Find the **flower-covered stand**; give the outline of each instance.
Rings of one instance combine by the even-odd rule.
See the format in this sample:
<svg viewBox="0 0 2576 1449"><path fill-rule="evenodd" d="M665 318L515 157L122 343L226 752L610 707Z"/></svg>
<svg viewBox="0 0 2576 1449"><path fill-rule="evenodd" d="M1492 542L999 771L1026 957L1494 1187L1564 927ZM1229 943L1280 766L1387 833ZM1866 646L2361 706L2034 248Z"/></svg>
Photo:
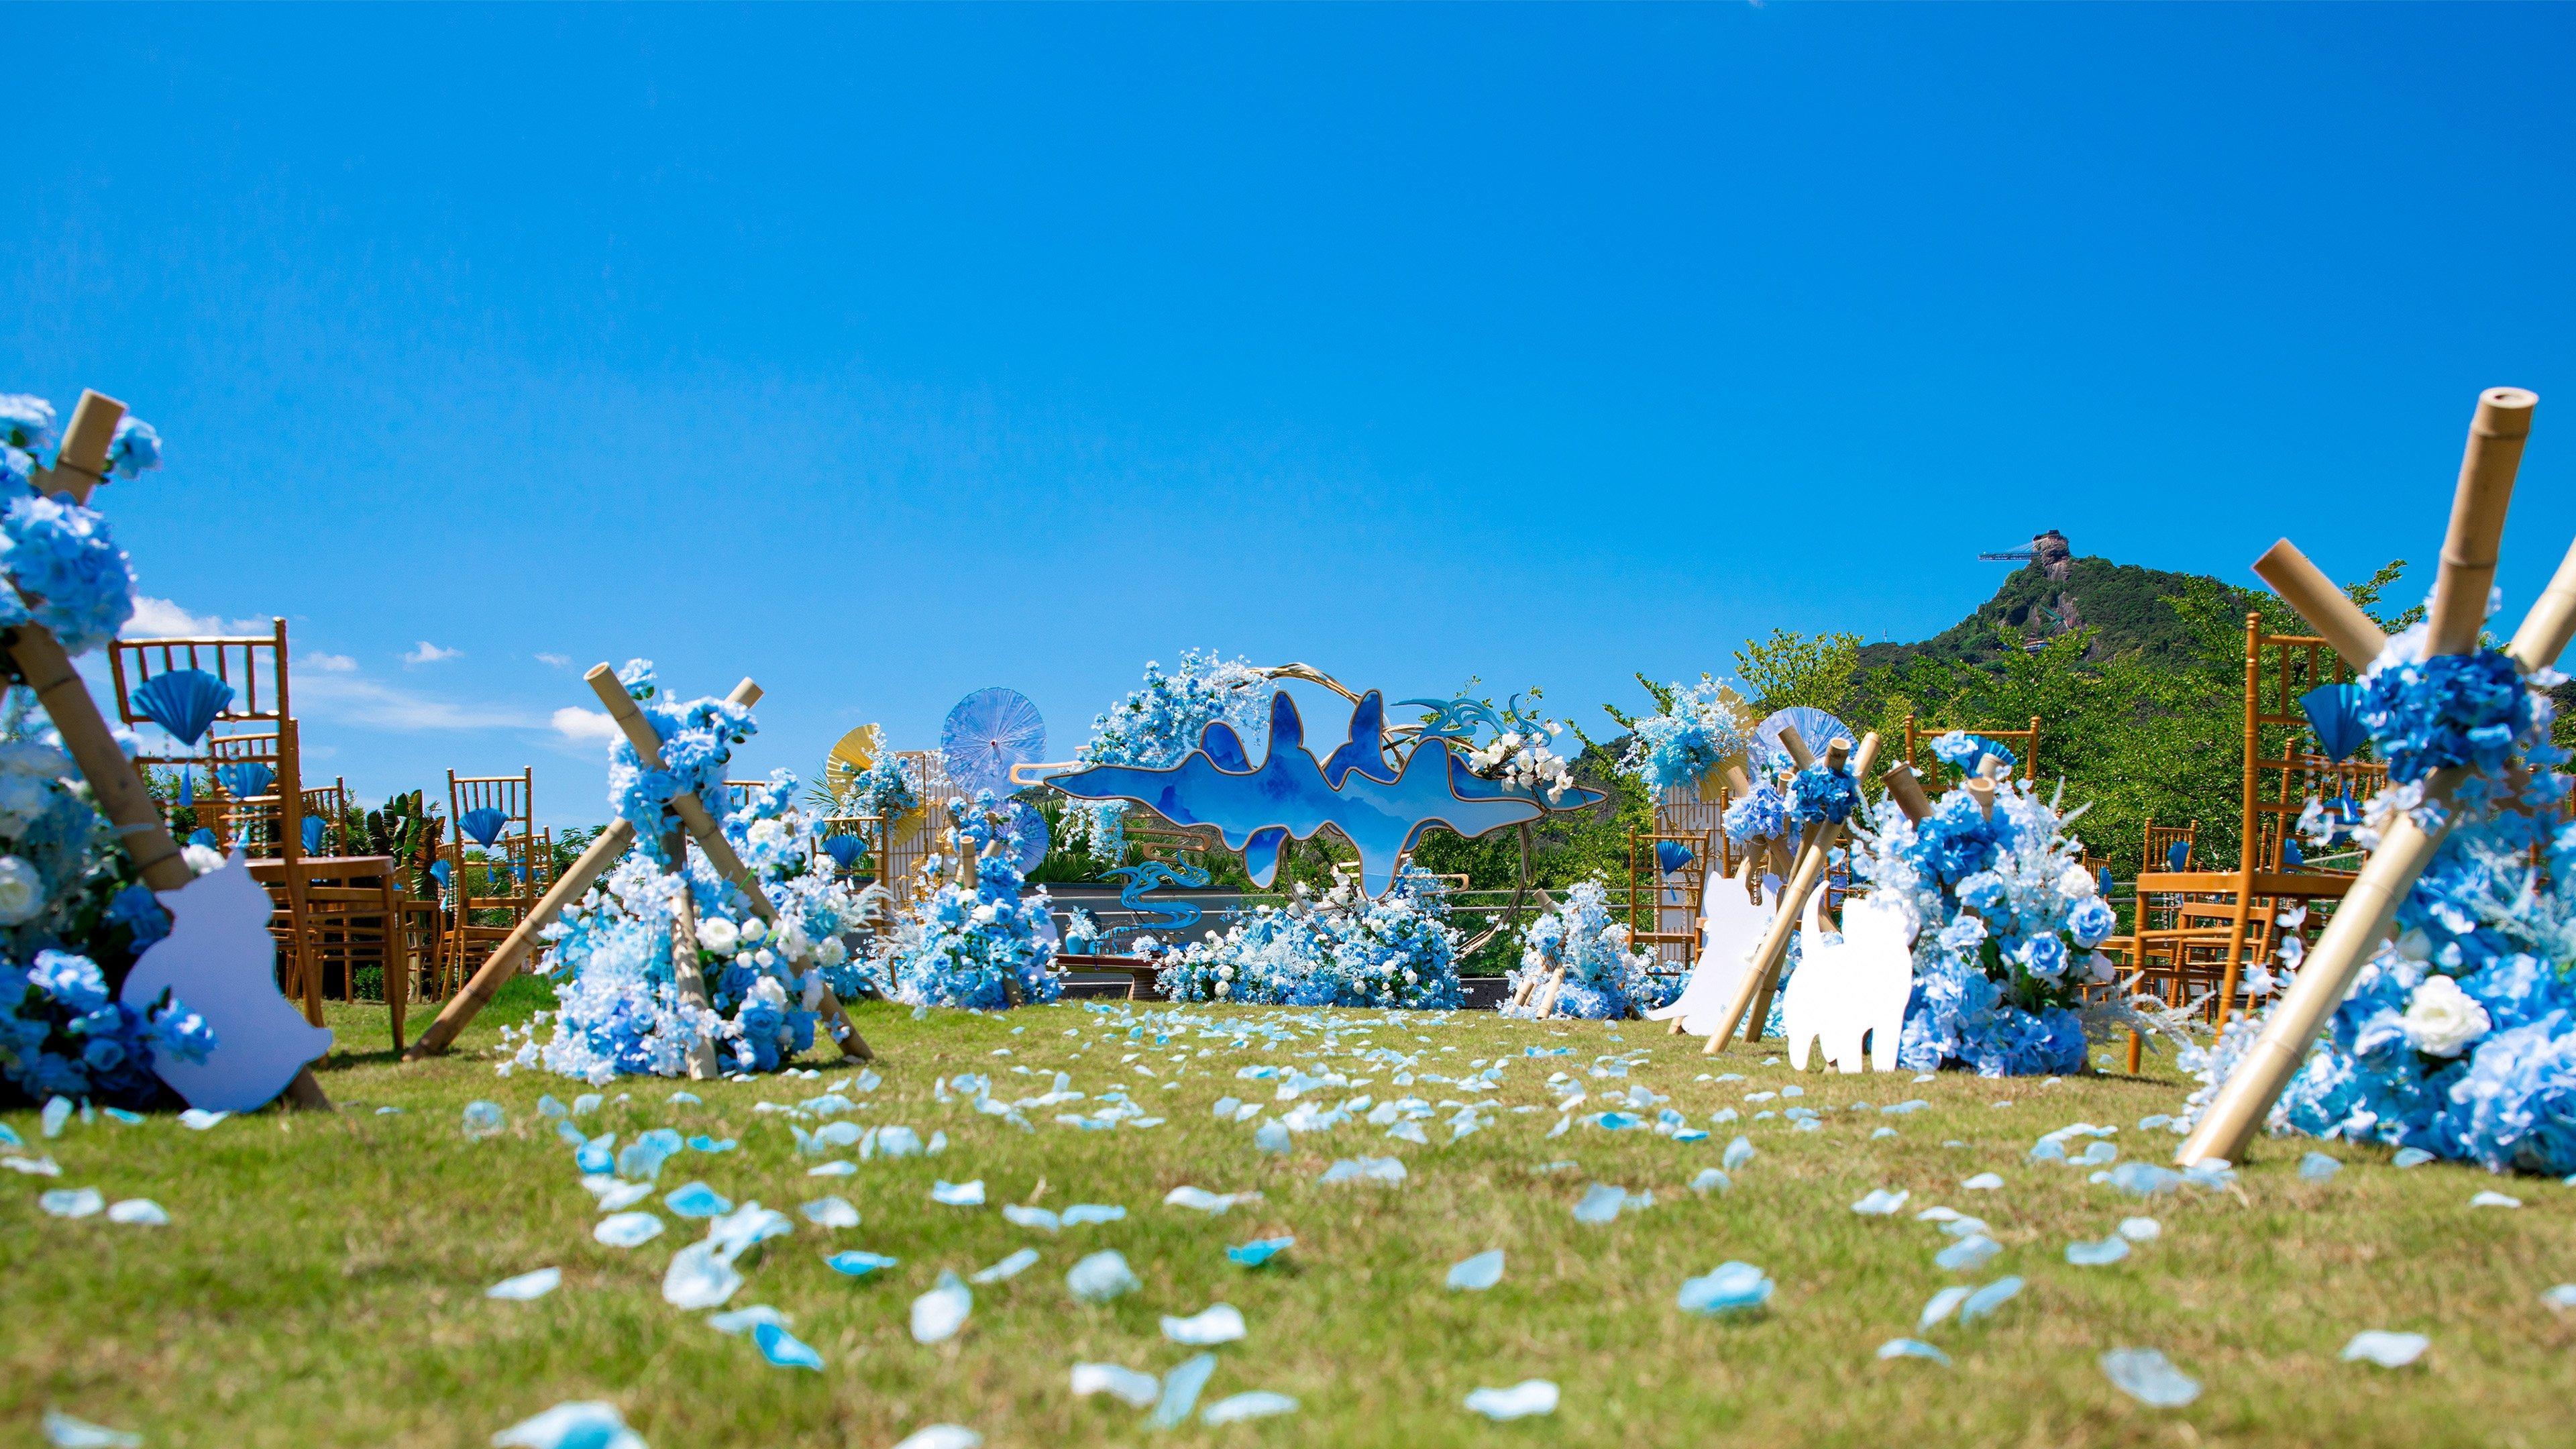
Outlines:
<svg viewBox="0 0 2576 1449"><path fill-rule="evenodd" d="M1773 925L1755 951L1734 998L1709 1038L1705 1053L1714 1055L1722 1051L1740 1025L1755 1039L1763 1028L1791 935L1796 931L1807 895L1821 884L1829 853L1842 836L1849 813L1859 803L1856 788L1837 816L1827 811L1817 816L1799 850L1792 873L1782 891ZM1873 731L1847 756L1841 741L1835 741L1822 761L1811 764L1799 758L1801 781L1821 770L1822 779L1848 781L1866 778L1876 759L1881 741ZM1806 753L1796 730L1785 731L1781 740L1795 759Z"/></svg>
<svg viewBox="0 0 2576 1449"><path fill-rule="evenodd" d="M2494 902L2479 881L2524 864L2546 844L2554 879L2563 853L2558 844L2529 838L2564 784L2549 771L2545 707L2528 704L2576 630L2576 548L2501 653L2479 649L2502 532L2535 396L2503 387L2481 395L2470 432L2425 625L2389 641L2294 549L2277 545L2257 571L2364 676L2364 688L2379 695L2374 735L2389 754L2391 786L2373 805L2379 840L2289 989L2237 1055L2222 1041L2210 1097L2176 1156L2183 1165L2240 1158L2357 984L2375 974L2395 986L2435 965L2456 992L2460 975L2502 974L2496 985L2557 977L2567 966L2520 951L2492 966L2436 944L2383 956L2380 949L2401 917L2419 919L2459 946L2548 934L2521 916L2555 916L2563 904L2555 887ZM2564 1056L2569 1025L2561 1011L2499 1036L2496 1059L2469 1065L2465 1103L2569 1094L2567 1083L2531 1093L2520 1080L2551 1053ZM2461 1043L2371 1042L2366 1024L2348 1041L2340 1028L2325 1068L2378 1076L2392 1091L2425 1076L2424 1054L2459 1056ZM2471 863L2426 882L2428 868L2453 855ZM2373 1114L2405 1124L2400 1097ZM2467 844L2447 844L2457 829Z"/></svg>

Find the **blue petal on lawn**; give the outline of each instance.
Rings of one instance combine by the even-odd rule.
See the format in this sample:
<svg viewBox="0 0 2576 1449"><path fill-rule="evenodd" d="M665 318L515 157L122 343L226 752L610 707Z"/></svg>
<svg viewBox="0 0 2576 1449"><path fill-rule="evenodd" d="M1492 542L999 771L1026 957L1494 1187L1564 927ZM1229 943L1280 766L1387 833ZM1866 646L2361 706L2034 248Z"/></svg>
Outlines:
<svg viewBox="0 0 2576 1449"><path fill-rule="evenodd" d="M1852 1212L1862 1215L1888 1216L1900 1209L1909 1198L1910 1192L1903 1190L1875 1189L1851 1205Z"/></svg>
<svg viewBox="0 0 2576 1449"><path fill-rule="evenodd" d="M1588 1186L1584 1196L1573 1209L1573 1216L1577 1221L1592 1224L1607 1223L1617 1218L1627 1202L1628 1194L1624 1189L1600 1183L1594 1183Z"/></svg>
<svg viewBox="0 0 2576 1449"><path fill-rule="evenodd" d="M2106 1181L2121 1192L2140 1197L2150 1197L2177 1189L2183 1181L2183 1175L2171 1169L2142 1161L2130 1161L2110 1169Z"/></svg>
<svg viewBox="0 0 2576 1449"><path fill-rule="evenodd" d="M1121 1221L1127 1217L1127 1210L1122 1206L1111 1206L1095 1204L1075 1204L1065 1209L1060 1218L1062 1226L1069 1227L1087 1224Z"/></svg>
<svg viewBox="0 0 2576 1449"><path fill-rule="evenodd" d="M1187 1318L1163 1316L1160 1321L1163 1335L1174 1342L1190 1346L1211 1346L1241 1340L1248 1330L1240 1311L1230 1305L1219 1303Z"/></svg>
<svg viewBox="0 0 2576 1449"><path fill-rule="evenodd" d="M1991 1314L2023 1290L2024 1280L2017 1276L2005 1276L1977 1290L1962 1303L1959 1310L1959 1322L1964 1325Z"/></svg>
<svg viewBox="0 0 2576 1449"><path fill-rule="evenodd" d="M1775 1285L1758 1267L1738 1261L1729 1261L1703 1277L1685 1279L1677 1297L1677 1306L1684 1311L1709 1316L1760 1309L1773 1296Z"/></svg>
<svg viewBox="0 0 2576 1449"><path fill-rule="evenodd" d="M1920 1358L1947 1366L1953 1362L1946 1353L1934 1345L1913 1338L1896 1338L1883 1343L1876 1352L1877 1358L1883 1361L1904 1357Z"/></svg>
<svg viewBox="0 0 2576 1449"><path fill-rule="evenodd" d="M823 1361L814 1348L800 1340L777 1323L761 1321L752 1328L754 1341L763 1357L773 1366L821 1371L824 1366Z"/></svg>
<svg viewBox="0 0 2576 1449"><path fill-rule="evenodd" d="M560 1268L549 1267L505 1279L486 1289L486 1298L514 1301L529 1301L543 1296L558 1287L562 1277Z"/></svg>
<svg viewBox="0 0 2576 1449"><path fill-rule="evenodd" d="M1557 1385L1547 1380L1532 1379L1501 1389L1479 1387L1466 1396L1464 1402L1466 1409L1499 1422L1552 1413L1558 1406L1560 1393Z"/></svg>
<svg viewBox="0 0 2576 1449"><path fill-rule="evenodd" d="M1257 1390L1232 1395L1202 1410L1201 1420L1208 1425L1220 1425L1245 1420L1294 1413L1300 1405L1295 1398L1274 1392Z"/></svg>
<svg viewBox="0 0 2576 1449"><path fill-rule="evenodd" d="M2119 1236L2133 1243L2154 1242L2161 1235L2161 1226L2156 1219L2145 1217L2129 1217L2122 1220L2117 1229Z"/></svg>
<svg viewBox="0 0 2576 1449"><path fill-rule="evenodd" d="M1971 1234L1936 1255L1936 1265L1948 1272L1970 1272L1980 1268L2000 1252L2000 1244L1981 1234Z"/></svg>
<svg viewBox="0 0 2576 1449"><path fill-rule="evenodd" d="M1939 1290L1927 1303L1918 1318L1918 1332L1927 1330L1948 1318L1970 1295L1973 1290L1963 1286L1951 1286Z"/></svg>
<svg viewBox="0 0 2576 1449"><path fill-rule="evenodd" d="M2303 1180L2321 1182L2330 1179L2343 1169L2340 1161L2321 1152L2309 1151L2301 1159L2298 1170L2299 1175Z"/></svg>
<svg viewBox="0 0 2576 1449"><path fill-rule="evenodd" d="M1012 1204L1006 1204L1001 1209L1002 1216L1013 1225L1053 1233L1059 1231L1062 1221L1054 1211L1041 1208Z"/></svg>
<svg viewBox="0 0 2576 1449"><path fill-rule="evenodd" d="M2409 1147L2400 1148L2392 1157L2392 1166L2402 1169L2415 1167L2434 1160L2435 1154L2419 1147Z"/></svg>
<svg viewBox="0 0 2576 1449"><path fill-rule="evenodd" d="M1722 1154L1721 1165L1726 1171L1731 1173L1739 1170L1757 1154L1748 1137L1738 1136L1731 1141Z"/></svg>
<svg viewBox="0 0 2576 1449"><path fill-rule="evenodd" d="M1068 1271L1066 1280L1069 1291L1079 1300L1099 1305L1142 1287L1122 1255L1114 1250L1089 1254Z"/></svg>
<svg viewBox="0 0 2576 1449"><path fill-rule="evenodd" d="M827 1256L824 1262L834 1270L847 1276L860 1277L897 1265L900 1260L894 1257L860 1250L846 1250Z"/></svg>
<svg viewBox="0 0 2576 1449"><path fill-rule="evenodd" d="M470 1140L479 1140L496 1135L506 1128L505 1112L498 1104L485 1100L476 1100L468 1104L462 1111L461 1118L463 1134ZM52 1131L47 1132L48 1137L60 1131L57 1120ZM52 1112L52 1104L48 1103L48 1113Z"/></svg>
<svg viewBox="0 0 2576 1449"><path fill-rule="evenodd" d="M1295 1243L1293 1235L1256 1240L1243 1244L1226 1247L1225 1254L1230 1261L1248 1268L1261 1266Z"/></svg>
<svg viewBox="0 0 2576 1449"><path fill-rule="evenodd" d="M2343 1361L2367 1361L2386 1368L2400 1368L2414 1363L2429 1346L2429 1339L2421 1334L2372 1330L2357 1333L2341 1351Z"/></svg>
<svg viewBox="0 0 2576 1449"><path fill-rule="evenodd" d="M2186 1406L2200 1395L2201 1384L2180 1372L2159 1350L2122 1347L2101 1355L2098 1364L2118 1389L2151 1407L2169 1408Z"/></svg>
<svg viewBox="0 0 2576 1449"><path fill-rule="evenodd" d="M936 1181L930 1195L933 1201L944 1205L968 1207L982 1206L985 1200L985 1189L982 1181L978 1179L961 1184L952 1184L942 1180Z"/></svg>
<svg viewBox="0 0 2576 1449"><path fill-rule="evenodd" d="M1162 1395L1156 1407L1145 1422L1149 1428L1173 1428L1188 1419L1217 1362L1214 1354L1202 1353L1173 1369L1165 1376Z"/></svg>
<svg viewBox="0 0 2576 1449"><path fill-rule="evenodd" d="M1284 1154L1290 1150L1290 1133L1283 1123L1276 1121L1264 1122L1256 1131L1253 1142L1257 1150L1267 1153Z"/></svg>
<svg viewBox="0 0 2576 1449"><path fill-rule="evenodd" d="M145 1442L141 1434L110 1429L49 1408L43 1420L43 1429L48 1443L59 1449L139 1449Z"/></svg>
<svg viewBox="0 0 2576 1449"><path fill-rule="evenodd" d="M2127 1257L2131 1250L2129 1240L2116 1233L2098 1242L2080 1241L2069 1244L2065 1250L2065 1259L2071 1266L2102 1266L2118 1262Z"/></svg>
<svg viewBox="0 0 2576 1449"><path fill-rule="evenodd" d="M861 1225L861 1217L855 1207L839 1196L828 1196L803 1204L800 1210L812 1222L825 1228L853 1228Z"/></svg>
<svg viewBox="0 0 2576 1449"><path fill-rule="evenodd" d="M1021 1248L990 1266L969 1276L968 1282L979 1286L1007 1280L1035 1264L1040 1257L1033 1249Z"/></svg>
<svg viewBox="0 0 2576 1449"><path fill-rule="evenodd" d="M664 1204L677 1215L688 1218L708 1218L729 1212L734 1204L702 1181L694 1181L664 1196Z"/></svg>
<svg viewBox="0 0 2576 1449"><path fill-rule="evenodd" d="M594 1228L594 1238L605 1245L631 1248L660 1235L666 1228L660 1219L647 1212L635 1211L613 1214L600 1220Z"/></svg>
<svg viewBox="0 0 2576 1449"><path fill-rule="evenodd" d="M1448 1270L1446 1285L1451 1290L1480 1291L1492 1288L1502 1279L1505 1265L1505 1253L1499 1249L1491 1249L1476 1254L1455 1264Z"/></svg>
<svg viewBox="0 0 2576 1449"><path fill-rule="evenodd" d="M1731 1181L1725 1173L1715 1168L1705 1168L1688 1183L1692 1191L1704 1195L1712 1191L1725 1191L1731 1188Z"/></svg>
<svg viewBox="0 0 2576 1449"><path fill-rule="evenodd" d="M737 1335L747 1333L764 1322L785 1327L792 1321L773 1307L762 1304L710 1315L706 1321L708 1325L724 1333Z"/></svg>
<svg viewBox="0 0 2576 1449"><path fill-rule="evenodd" d="M1079 1362L1072 1366L1070 1381L1071 1392L1078 1398L1104 1392L1136 1408L1147 1408L1155 1403L1160 1394L1160 1381L1155 1375L1116 1364Z"/></svg>
<svg viewBox="0 0 2576 1449"><path fill-rule="evenodd" d="M972 1311L973 1297L966 1285L951 1271L943 1270L934 1288L916 1298L910 1308L910 1330L917 1343L928 1344L942 1342L954 1336L964 1325Z"/></svg>

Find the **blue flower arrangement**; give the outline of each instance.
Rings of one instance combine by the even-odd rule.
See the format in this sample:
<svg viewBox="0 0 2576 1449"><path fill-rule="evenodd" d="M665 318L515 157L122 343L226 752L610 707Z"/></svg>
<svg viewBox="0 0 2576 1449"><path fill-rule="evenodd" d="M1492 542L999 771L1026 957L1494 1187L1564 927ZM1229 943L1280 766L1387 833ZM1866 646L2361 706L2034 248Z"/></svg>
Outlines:
<svg viewBox="0 0 2576 1449"><path fill-rule="evenodd" d="M211 1027L166 991L143 1011L114 1000L100 967L87 956L59 950L38 951L30 968L0 963L0 1070L9 1085L33 1102L56 1096L128 1106L147 1105L164 1094L152 1066L157 1057L200 1062L216 1043Z"/></svg>
<svg viewBox="0 0 2576 1449"><path fill-rule="evenodd" d="M729 1071L773 1072L813 1045L823 989L848 999L872 984L856 967L846 939L867 923L868 908L815 846L806 820L793 808L797 778L779 770L718 821L727 841L757 877L778 918L773 925L692 846L680 872L665 873L659 839L639 826L639 843L590 892L544 931L549 947L536 969L556 980L557 1008L504 1040L515 1043L510 1065L537 1067L602 1085L620 1075L680 1076L698 1044L712 1041ZM638 660L619 675L663 738L668 771L643 771L623 740L611 750L611 803L625 818L662 827L678 790L718 782L703 798L722 801L724 753L754 727L748 712L714 699L675 703L663 698L648 662ZM674 923L684 890L696 923L691 960L708 988L704 1006L683 1000L675 983Z"/></svg>
<svg viewBox="0 0 2576 1449"><path fill-rule="evenodd" d="M1185 651L1177 669L1166 673L1157 662L1147 661L1141 686L1093 720L1093 737L1075 753L1086 762L1162 768L1175 764L1197 748L1206 726L1221 721L1231 725L1255 759L1261 755L1275 681L1244 659L1227 660L1215 651ZM1124 859L1123 802L1071 802L1064 811L1065 844L1114 865Z"/></svg>
<svg viewBox="0 0 2576 1449"><path fill-rule="evenodd" d="M870 816L891 822L908 815L920 806L918 787L895 758L890 754L878 758L868 770L858 775L839 807L847 813Z"/></svg>
<svg viewBox="0 0 2576 1449"><path fill-rule="evenodd" d="M67 651L75 656L105 644L133 617L133 582L128 559L115 545L102 514L63 495L43 497L34 488L35 454L54 442L54 409L44 399L23 395L0 395L0 577L0 628L34 619L56 635ZM159 438L149 425L128 417L120 421L107 463L111 471L128 478L160 464Z"/></svg>
<svg viewBox="0 0 2576 1449"><path fill-rule="evenodd" d="M1174 1000L1313 1006L1455 1009L1464 1002L1456 971L1459 934L1451 927L1445 886L1435 876L1408 864L1384 897L1372 901L1345 875L1318 899L1299 886L1287 908L1264 906L1220 935L1170 949L1160 957L1159 987Z"/></svg>
<svg viewBox="0 0 2576 1449"><path fill-rule="evenodd" d="M2397 910L2392 937L2366 964L2268 1119L2269 1129L2418 1149L2501 1172L2576 1173L2576 849L2576 827L2557 822L2567 790L2566 754L2549 743L2554 710L2547 691L2564 679L2552 670L2525 676L2499 651L2425 660L2422 624L2394 638L2361 681L2362 716L2392 782L2364 808L2369 823L2357 832L2370 845L2398 808L2431 814L2421 788L2431 771L2460 764L2478 772L2450 801L2451 828ZM2185 1120L2197 1117L2258 1034L2262 1021L2239 1018L2211 1048L2184 1060L2202 1078ZM2321 811L2320 832L2342 824Z"/></svg>
<svg viewBox="0 0 2576 1449"><path fill-rule="evenodd" d="M1899 1051L1900 1065L1919 1072L1962 1064L1985 1076L2068 1074L2087 1066L2082 989L2112 980L2111 964L2091 950L2112 933L2116 920L2093 875L2077 862L2081 844L2064 832L2067 820L2022 782L2002 781L1995 788L1990 816L1963 784L1943 794L1926 820L1910 821L1891 800L1876 807L1874 832L1857 837L1853 868L1879 891L1896 893L1920 923L1913 953L1914 981Z"/></svg>
<svg viewBox="0 0 2576 1449"><path fill-rule="evenodd" d="M1058 949L1045 890L1026 896L1011 837L1011 817L987 789L972 801L947 802L957 851L973 856L976 878L971 886L946 878L956 861L934 854L922 866L925 895L914 917L882 940L876 961L894 999L915 1005L998 1011L1015 1004L1043 1004L1059 999L1063 987L1053 964Z"/></svg>
<svg viewBox="0 0 2576 1449"><path fill-rule="evenodd" d="M1670 700L1663 712L1635 720L1619 765L1622 771L1641 781L1651 793L1691 785L1719 766L1724 758L1745 749L1745 725L1720 696L1720 683L1705 674L1695 686L1671 685L1664 692Z"/></svg>
<svg viewBox="0 0 2576 1449"><path fill-rule="evenodd" d="M2008 770L2019 762L2009 747L1979 735L1955 730L1944 733L1929 742L1936 757L1970 777L1986 773L1987 762L1995 761Z"/></svg>
<svg viewBox="0 0 2576 1449"><path fill-rule="evenodd" d="M1798 772L1791 783L1787 803L1788 817L1802 826L1823 822L1842 824L1862 804L1858 783L1849 769L1831 769L1820 759L1816 764Z"/></svg>
<svg viewBox="0 0 2576 1449"><path fill-rule="evenodd" d="M1775 787L1766 781L1755 786L1751 793L1730 803L1722 818L1722 825L1730 840L1739 846L1749 846L1757 841L1779 838L1788 829L1788 799Z"/></svg>
<svg viewBox="0 0 2576 1449"><path fill-rule="evenodd" d="M1502 1008L1503 1015L1536 1018L1546 982L1561 965L1565 973L1547 1013L1558 1018L1623 1019L1666 1004L1680 993L1682 980L1651 975L1656 959L1649 953L1630 949L1630 929L1611 912L1603 883L1596 878L1572 885L1555 909L1537 918L1524 930L1521 963L1511 974L1513 1000Z"/></svg>

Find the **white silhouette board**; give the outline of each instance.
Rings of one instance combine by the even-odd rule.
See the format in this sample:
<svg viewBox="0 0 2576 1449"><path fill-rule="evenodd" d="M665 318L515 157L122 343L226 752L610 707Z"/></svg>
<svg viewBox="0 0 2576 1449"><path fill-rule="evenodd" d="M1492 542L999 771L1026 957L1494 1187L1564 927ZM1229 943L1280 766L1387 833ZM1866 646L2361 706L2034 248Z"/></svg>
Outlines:
<svg viewBox="0 0 2576 1449"><path fill-rule="evenodd" d="M1747 959L1767 931L1776 912L1779 883L1775 876L1761 875L1761 901L1754 901L1749 881L1760 869L1758 852L1750 855L1733 880L1724 880L1705 893L1701 923L1702 938L1697 961L1681 995L1668 1005L1645 1012L1647 1019L1666 1020L1679 1017L1682 1031L1705 1037L1719 1026L1748 968Z"/></svg>
<svg viewBox="0 0 2576 1449"><path fill-rule="evenodd" d="M168 988L182 1006L205 1018L217 1042L201 1064L155 1056L155 1073L194 1108L245 1113L273 1101L306 1065L329 1051L334 1033L309 1024L278 990L275 977L275 943L268 927L275 909L265 889L253 880L239 850L221 867L177 890L155 893L175 921L171 933L145 950L127 977L119 996L127 1006L144 1011Z"/></svg>
<svg viewBox="0 0 2576 1449"><path fill-rule="evenodd" d="M1819 920L1823 889L1810 893L1802 917L1804 940L1801 962L1786 984L1781 1008L1790 1064L1795 1071L1805 1069L1810 1042L1819 1044L1824 1060L1843 1073L1860 1073L1865 1057L1880 1073L1894 1070L1911 983L1911 944L1916 928L1911 911L1900 901L1869 896L1849 898L1842 910L1843 933L1840 940L1827 945Z"/></svg>

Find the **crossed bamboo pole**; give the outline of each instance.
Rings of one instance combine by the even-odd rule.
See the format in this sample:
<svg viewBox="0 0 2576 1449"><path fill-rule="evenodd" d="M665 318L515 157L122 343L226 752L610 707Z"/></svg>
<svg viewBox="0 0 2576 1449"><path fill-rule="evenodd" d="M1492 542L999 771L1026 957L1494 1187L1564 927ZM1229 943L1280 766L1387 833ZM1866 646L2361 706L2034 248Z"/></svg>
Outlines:
<svg viewBox="0 0 2576 1449"><path fill-rule="evenodd" d="M414 1062L443 1051L532 954L545 927L589 889L593 882L630 848L636 835L633 826L622 818L611 822L520 922L405 1055ZM673 800L684 833L695 838L721 875L743 889L764 921L775 922L777 911L697 795L688 793ZM660 740L608 665L602 662L584 676L648 769L660 767ZM845 1058L871 1061L874 1055L834 994L824 988L823 1014ZM745 679L726 697L729 703L749 708L763 693L753 680ZM686 998L693 973L680 971L679 963L693 957L674 940L675 981ZM666 859L680 860L683 847L675 840L665 840ZM703 977L697 977L694 1001L704 1002Z"/></svg>
<svg viewBox="0 0 2576 1449"><path fill-rule="evenodd" d="M1793 871L1782 891L1772 925L1748 961L1750 967L1703 1051L1711 1056L1719 1053L1741 1024L1751 1039L1758 1039L1791 935L1798 927L1807 897L1821 884L1829 854L1844 833L1843 823L1818 821L1802 843ZM1854 776L1865 779L1874 764L1881 744L1877 732L1869 732L1849 756ZM1783 730L1782 742L1802 771L1813 757L1794 729ZM1850 742L1839 738L1829 746L1824 760L1828 769L1841 770Z"/></svg>
<svg viewBox="0 0 2576 1449"><path fill-rule="evenodd" d="M128 760L61 642L43 625L29 619L6 632L6 649L19 675L34 692L92 790L92 796L145 885L156 893L180 890L195 879L138 770ZM125 408L120 401L86 389L77 403L54 466L35 479L40 493L68 493L82 505L105 476L108 449ZM335 1108L308 1065L299 1069L282 1094L292 1107L329 1111Z"/></svg>
<svg viewBox="0 0 2576 1449"><path fill-rule="evenodd" d="M2254 1043L2175 1155L2180 1165L2239 1159L2365 963L2390 930L2398 907L2435 854L2453 816L2428 832L2409 813L2394 818ZM2480 395L2468 438L2428 615L2427 656L2470 652L2479 642L2507 509L2537 397L2524 389L2495 388ZM2368 668L2383 641L2377 629L2286 539L2267 551L2255 570L2358 670ZM2576 546L2572 548L2506 650L2526 673L2551 666L2576 633ZM2464 766L2438 770L2426 781L2425 802L2442 807L2469 772Z"/></svg>

